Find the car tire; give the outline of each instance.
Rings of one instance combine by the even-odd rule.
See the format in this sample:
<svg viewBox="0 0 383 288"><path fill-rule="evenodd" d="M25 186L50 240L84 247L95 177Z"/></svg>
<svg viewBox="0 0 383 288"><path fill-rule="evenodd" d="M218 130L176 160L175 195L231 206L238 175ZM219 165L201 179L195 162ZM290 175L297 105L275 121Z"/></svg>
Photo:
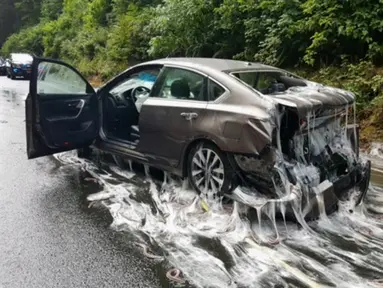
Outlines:
<svg viewBox="0 0 383 288"><path fill-rule="evenodd" d="M14 74L13 75L12 73L10 78L13 80L15 80L15 78L16 78Z"/></svg>
<svg viewBox="0 0 383 288"><path fill-rule="evenodd" d="M232 162L226 153L222 152L217 146L211 143L200 143L192 148L187 156L187 174L190 184L198 194L202 194L209 199L217 200L225 194L229 193L236 187L237 181L236 182L235 168ZM210 165L207 172L205 167L199 166L206 163ZM209 177L208 182L205 182L205 177ZM200 158L204 158L204 160Z"/></svg>
<svg viewBox="0 0 383 288"><path fill-rule="evenodd" d="M91 158L92 150L90 147L86 147L78 149L77 150L77 156L80 158L89 159Z"/></svg>
<svg viewBox="0 0 383 288"><path fill-rule="evenodd" d="M7 72L6 74L7 78L10 78L10 76Z"/></svg>

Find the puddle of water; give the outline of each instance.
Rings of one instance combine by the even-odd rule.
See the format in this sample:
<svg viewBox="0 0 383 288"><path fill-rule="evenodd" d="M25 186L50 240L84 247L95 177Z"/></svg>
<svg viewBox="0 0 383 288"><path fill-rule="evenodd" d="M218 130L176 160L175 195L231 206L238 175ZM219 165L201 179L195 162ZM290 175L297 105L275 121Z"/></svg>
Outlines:
<svg viewBox="0 0 383 288"><path fill-rule="evenodd" d="M57 159L63 163L71 166L76 165L89 173L103 187L100 192L88 196L89 202L101 204L109 210L113 218L112 226L115 230L124 231L135 236L138 247L149 259L163 266L165 271L171 268L179 269L183 283L170 282L181 287L381 287L378 281L383 277L383 189L375 185L370 186L365 203L358 209L350 211L348 203L341 203L339 212L309 224L303 229L292 222L276 221L273 217L275 206L269 206L263 214L261 225L257 219L257 212L237 203L215 207L206 213L201 206L201 199L192 191L187 189L182 181L169 177L164 181L122 170L112 165L107 165L111 168L101 169L91 161L79 159L71 152L56 155ZM278 237L279 242L272 243ZM168 287L169 283L165 283L163 287Z"/></svg>

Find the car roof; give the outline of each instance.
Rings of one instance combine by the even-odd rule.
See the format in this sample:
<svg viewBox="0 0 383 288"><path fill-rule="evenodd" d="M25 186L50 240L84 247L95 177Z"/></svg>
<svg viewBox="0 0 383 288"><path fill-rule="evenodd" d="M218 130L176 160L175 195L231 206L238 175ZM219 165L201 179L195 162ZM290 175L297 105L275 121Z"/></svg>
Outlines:
<svg viewBox="0 0 383 288"><path fill-rule="evenodd" d="M159 59L143 63L142 65L150 64L175 65L180 66L187 67L199 70L203 72L210 72L213 70L223 72L228 72L258 70L275 70L279 71L280 69L270 66L259 63L227 59L215 58L174 57L176 58L167 58Z"/></svg>

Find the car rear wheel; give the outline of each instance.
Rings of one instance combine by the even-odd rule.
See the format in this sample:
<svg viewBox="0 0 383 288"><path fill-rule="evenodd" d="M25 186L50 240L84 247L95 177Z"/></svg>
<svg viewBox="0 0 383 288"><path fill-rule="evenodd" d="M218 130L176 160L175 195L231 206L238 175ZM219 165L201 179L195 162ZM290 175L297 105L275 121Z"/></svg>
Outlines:
<svg viewBox="0 0 383 288"><path fill-rule="evenodd" d="M207 198L217 200L225 194L231 192L235 185L235 171L229 160L228 156L217 147L215 145L208 143L201 143L201 145L197 145L190 150L187 161L187 173L189 181L192 186L199 194L203 194Z"/></svg>

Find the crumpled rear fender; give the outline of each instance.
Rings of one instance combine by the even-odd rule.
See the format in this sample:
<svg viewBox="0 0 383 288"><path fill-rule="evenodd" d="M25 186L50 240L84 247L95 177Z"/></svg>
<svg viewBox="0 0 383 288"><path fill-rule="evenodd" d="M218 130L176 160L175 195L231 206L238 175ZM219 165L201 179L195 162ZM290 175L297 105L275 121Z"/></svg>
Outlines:
<svg viewBox="0 0 383 288"><path fill-rule="evenodd" d="M244 110L242 106L232 107L233 112L225 106L225 109L214 111L214 113L208 113L201 124L199 128L200 133L205 135L214 141L222 151L239 154L244 154L259 155L265 147L272 145L276 126L275 125L275 115L272 110L267 110L260 107L249 107Z"/></svg>

